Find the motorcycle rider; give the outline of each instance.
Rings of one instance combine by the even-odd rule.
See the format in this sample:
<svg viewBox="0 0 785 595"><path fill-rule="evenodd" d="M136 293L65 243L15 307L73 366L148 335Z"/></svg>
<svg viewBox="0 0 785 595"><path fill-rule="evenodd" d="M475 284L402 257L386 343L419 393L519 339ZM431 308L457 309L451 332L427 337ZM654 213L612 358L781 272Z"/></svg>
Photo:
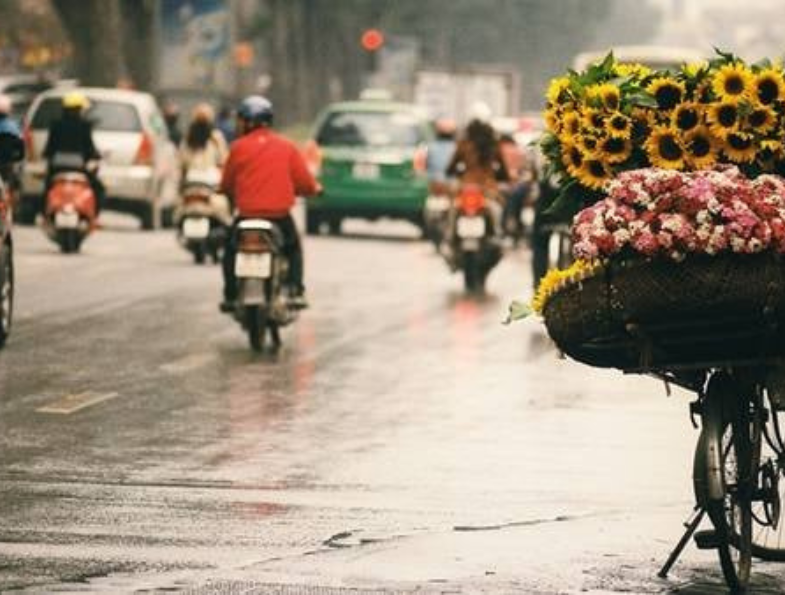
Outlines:
<svg viewBox="0 0 785 595"><path fill-rule="evenodd" d="M104 200L105 190L97 175L98 166L101 156L94 143L91 123L84 117L84 113L89 107L89 101L86 96L81 93L74 91L64 95L62 101L62 116L51 124L43 155L47 159L48 165L47 179L44 194L44 202L52 182L54 175L60 170L68 168L58 162L58 154L75 154L79 156L84 164L84 172L87 176L96 200L96 214L100 213Z"/></svg>
<svg viewBox="0 0 785 595"><path fill-rule="evenodd" d="M189 171L201 171L209 175L212 171L221 172L228 156L228 148L223 136L215 126L215 118L213 109L209 104L201 103L194 108L189 126L179 151L182 174L181 179L184 185L189 181ZM210 205L215 217L225 225L231 225L231 211L226 197L218 193L214 193L210 199ZM181 204L178 209L178 216L182 208Z"/></svg>
<svg viewBox="0 0 785 595"><path fill-rule="evenodd" d="M291 211L297 195L306 196L318 194L322 189L310 172L301 154L292 142L271 130L274 115L272 103L262 96L253 95L244 99L238 108L238 137L232 144L222 177L221 188L234 204L236 214L235 223L243 219L259 217L275 222L283 237L283 250L290 263L289 275L290 307L307 308L303 282L303 257L300 239ZM236 280L234 267L237 249L234 239L235 234L231 234L224 253L223 266L224 287L221 311L233 312L236 299Z"/></svg>
<svg viewBox="0 0 785 595"><path fill-rule="evenodd" d="M18 165L15 159L11 159L8 163L0 163L0 176L3 180L10 191L11 201L11 207L15 206L15 202L19 194L21 187ZM11 116L12 104L10 97L0 93L0 134L10 135L21 139L21 133L17 122Z"/></svg>
<svg viewBox="0 0 785 595"><path fill-rule="evenodd" d="M456 126L455 121L450 118L443 117L436 120L434 124L435 140L428 145L427 164L428 180L435 182L444 182L447 180L446 171L456 147Z"/></svg>

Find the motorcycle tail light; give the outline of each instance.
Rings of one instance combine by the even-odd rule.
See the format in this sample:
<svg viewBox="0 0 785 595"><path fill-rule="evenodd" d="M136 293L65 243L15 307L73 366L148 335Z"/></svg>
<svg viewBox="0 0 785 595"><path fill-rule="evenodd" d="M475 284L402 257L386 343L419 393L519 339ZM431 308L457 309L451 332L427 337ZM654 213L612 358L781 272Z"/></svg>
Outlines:
<svg viewBox="0 0 785 595"><path fill-rule="evenodd" d="M153 143L150 135L146 133L142 133L141 140L134 161L135 165L153 166Z"/></svg>
<svg viewBox="0 0 785 595"><path fill-rule="evenodd" d="M188 194L183 197L184 204L189 205L205 203L209 203L209 198L203 194Z"/></svg>
<svg viewBox="0 0 785 595"><path fill-rule="evenodd" d="M459 196L459 202L461 211L468 216L474 216L478 214L484 209L485 203L485 197L481 189L477 187L469 187L463 189Z"/></svg>
<svg viewBox="0 0 785 595"><path fill-rule="evenodd" d="M265 253L271 251L270 246L266 238L261 234L257 232L246 232L241 234L239 242L239 251L249 253Z"/></svg>

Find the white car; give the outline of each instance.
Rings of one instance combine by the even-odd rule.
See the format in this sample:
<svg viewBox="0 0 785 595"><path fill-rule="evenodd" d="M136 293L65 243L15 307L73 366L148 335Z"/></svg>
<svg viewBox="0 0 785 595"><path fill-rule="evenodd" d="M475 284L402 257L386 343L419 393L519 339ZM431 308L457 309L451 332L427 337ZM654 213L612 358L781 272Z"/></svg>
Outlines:
<svg viewBox="0 0 785 595"><path fill-rule="evenodd" d="M27 156L22 179L23 204L20 213L22 222L32 223L42 202L47 165L42 156L51 123L61 116L63 94L77 90L89 99L90 105L85 117L93 123L93 139L102 157L99 176L106 188L105 208L134 214L139 218L144 229L153 229L160 226L164 209L170 211L175 202L179 171L176 149L169 139L162 115L153 96L147 93L125 90L83 87L66 89L55 88L39 95L32 104L25 119L24 133L27 146Z"/></svg>

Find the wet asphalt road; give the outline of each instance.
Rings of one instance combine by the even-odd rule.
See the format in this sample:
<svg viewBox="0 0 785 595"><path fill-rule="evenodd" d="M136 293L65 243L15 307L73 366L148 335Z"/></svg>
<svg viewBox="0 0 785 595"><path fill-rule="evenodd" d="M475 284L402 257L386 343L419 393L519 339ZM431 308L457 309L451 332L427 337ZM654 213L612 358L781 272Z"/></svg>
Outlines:
<svg viewBox="0 0 785 595"><path fill-rule="evenodd" d="M168 233L140 234L118 218L118 224L88 239L80 256L64 257L34 228L17 228L17 312L12 340L0 357L0 590L123 592L138 590L263 593L421 592L578 593L725 593L714 554L689 547L667 582L655 577L692 506L690 467L695 434L687 418L688 394L678 391L669 399L657 381L588 368L558 358L535 320L504 328L500 323L509 300L529 293L528 254L511 253L490 278L487 299L464 298L459 280L405 224L348 224L348 238L307 238L307 276L312 307L285 335L281 354L252 355L238 325L218 313L219 268L194 266ZM785 566L755 564L754 593L785 593ZM55 411L79 403L88 405L69 414Z"/></svg>

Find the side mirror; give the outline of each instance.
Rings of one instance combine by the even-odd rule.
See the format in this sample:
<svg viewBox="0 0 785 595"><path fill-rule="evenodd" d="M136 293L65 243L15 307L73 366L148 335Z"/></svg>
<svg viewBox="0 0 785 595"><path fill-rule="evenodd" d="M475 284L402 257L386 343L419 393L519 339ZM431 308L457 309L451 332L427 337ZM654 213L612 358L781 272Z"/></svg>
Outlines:
<svg viewBox="0 0 785 595"><path fill-rule="evenodd" d="M21 137L17 134L6 131L0 130L0 165L14 163L22 160L25 155L25 147Z"/></svg>

